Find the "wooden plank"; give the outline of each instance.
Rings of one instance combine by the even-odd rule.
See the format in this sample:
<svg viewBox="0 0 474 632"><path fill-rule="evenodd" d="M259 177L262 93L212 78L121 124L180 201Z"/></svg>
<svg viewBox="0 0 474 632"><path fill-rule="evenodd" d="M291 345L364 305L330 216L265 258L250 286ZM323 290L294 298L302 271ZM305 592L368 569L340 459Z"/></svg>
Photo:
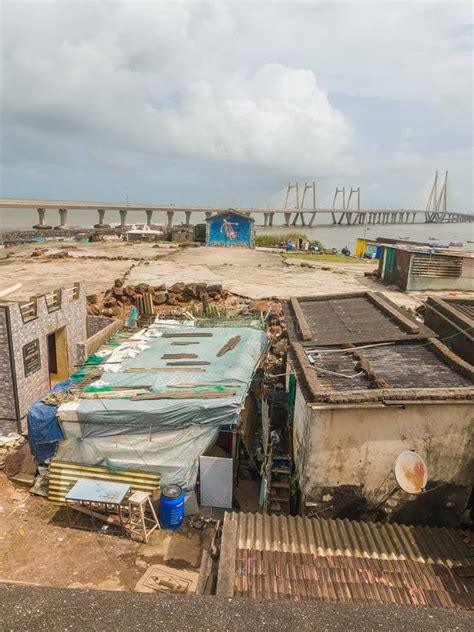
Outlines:
<svg viewBox="0 0 474 632"><path fill-rule="evenodd" d="M162 336L164 338L171 338L192 337L212 337L214 333L202 332L197 332L191 333L193 332L187 333L188 332L184 333L163 333Z"/></svg>
<svg viewBox="0 0 474 632"><path fill-rule="evenodd" d="M143 392L144 389L137 388L135 389L122 390L95 392L83 392L78 394L79 399L95 400L96 399L121 399L135 396L139 393Z"/></svg>
<svg viewBox="0 0 474 632"><path fill-rule="evenodd" d="M200 344L200 341L176 341L169 343L174 346L183 346Z"/></svg>
<svg viewBox="0 0 474 632"><path fill-rule="evenodd" d="M199 366L210 365L210 362L206 361L178 361L176 362L167 362L167 366L173 367L188 366Z"/></svg>
<svg viewBox="0 0 474 632"><path fill-rule="evenodd" d="M2 298L16 291L21 288L23 284L22 283L18 283L16 284L11 286L5 289L0 291L0 298ZM33 304L35 303L30 303Z"/></svg>
<svg viewBox="0 0 474 632"><path fill-rule="evenodd" d="M229 397L236 394L236 390L217 391L212 390L208 391L203 391L199 392L193 391L169 392L151 393L138 394L132 397L133 401L150 400L173 399L211 399Z"/></svg>
<svg viewBox="0 0 474 632"><path fill-rule="evenodd" d="M237 383L230 383L208 382L203 382L201 383L184 383L168 384L167 387L170 388L191 388L209 386L234 387L238 387L240 385Z"/></svg>
<svg viewBox="0 0 474 632"><path fill-rule="evenodd" d="M193 372L205 372L207 369L188 367L190 368L180 367L176 367L172 368L168 367L158 368L159 367L147 368L125 368L123 372L126 373L149 373L170 372L174 371L177 372L181 371L186 372L184 371Z"/></svg>
<svg viewBox="0 0 474 632"><path fill-rule="evenodd" d="M385 313L395 319L402 328L412 334L416 334L420 332L420 328L418 324L405 315L393 304L388 303L384 296L380 294L372 292L367 292L368 299Z"/></svg>
<svg viewBox="0 0 474 632"><path fill-rule="evenodd" d="M190 354L184 353L168 353L161 356L161 359L188 359L197 358L198 356L197 354L189 353Z"/></svg>
<svg viewBox="0 0 474 632"><path fill-rule="evenodd" d="M241 336L239 335L228 340L221 348L217 353L216 356L219 357L223 356L226 353L234 348L241 340Z"/></svg>
<svg viewBox="0 0 474 632"><path fill-rule="evenodd" d="M100 520L109 524L120 526L120 520L119 516L113 515L105 515L97 511L92 510L84 506L83 506L69 502L67 506L71 509L87 515L91 518L91 515L96 519Z"/></svg>
<svg viewBox="0 0 474 632"><path fill-rule="evenodd" d="M312 341L312 332L307 322L298 300L295 298L291 298L290 301L291 306L299 327L300 333L303 341Z"/></svg>

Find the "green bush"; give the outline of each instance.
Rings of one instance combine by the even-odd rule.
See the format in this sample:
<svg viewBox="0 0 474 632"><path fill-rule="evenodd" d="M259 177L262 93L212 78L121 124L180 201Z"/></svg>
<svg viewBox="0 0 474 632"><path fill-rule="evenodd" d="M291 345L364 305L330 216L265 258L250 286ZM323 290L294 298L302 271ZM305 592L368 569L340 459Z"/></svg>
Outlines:
<svg viewBox="0 0 474 632"><path fill-rule="evenodd" d="M280 243L292 239L296 241L299 239L307 239L307 236L303 233L295 232L290 233L282 234L273 234L269 235L261 234L257 234L255 237L255 245L262 247L278 247Z"/></svg>
<svg viewBox="0 0 474 632"><path fill-rule="evenodd" d="M319 249L319 251L322 251L324 247L322 243L320 241L316 240L311 240L310 243L310 247Z"/></svg>

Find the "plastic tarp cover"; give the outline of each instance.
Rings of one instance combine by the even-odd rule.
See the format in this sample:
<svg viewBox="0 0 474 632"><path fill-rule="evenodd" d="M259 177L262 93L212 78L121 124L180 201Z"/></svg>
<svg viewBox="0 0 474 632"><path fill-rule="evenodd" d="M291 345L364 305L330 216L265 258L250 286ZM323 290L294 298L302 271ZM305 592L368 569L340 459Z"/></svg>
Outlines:
<svg viewBox="0 0 474 632"><path fill-rule="evenodd" d="M27 414L28 440L31 452L37 463L43 463L52 457L56 450L56 442L64 438L57 416L57 406L49 405L44 404L40 399L36 403L31 406ZM52 391L56 392L64 390L75 384L74 380L68 379L55 385Z"/></svg>
<svg viewBox="0 0 474 632"><path fill-rule="evenodd" d="M161 476L161 485L178 484L186 490L192 489L195 484L198 472L199 457L215 442L219 431L211 426L192 426L169 429L149 426L137 426L126 430L121 427L96 424L80 424L76 422L62 422L65 439L58 444L57 459L88 465L104 465L110 470L130 470L159 472Z"/></svg>
<svg viewBox="0 0 474 632"><path fill-rule="evenodd" d="M200 456L200 497L202 506L232 509L233 471L233 459L220 457Z"/></svg>
<svg viewBox="0 0 474 632"><path fill-rule="evenodd" d="M187 339L162 336L166 333L189 335L190 327L152 326L135 334L125 343L116 347L104 362L104 372L97 383L98 399L79 399L62 405L58 412L64 437L58 448L58 459L89 465L105 465L109 468L152 471L161 473L162 485L177 483L187 490L192 489L196 481L199 465L199 457L215 442L219 429L237 424L256 367L267 342L267 337L262 330L235 327L195 328L195 333L208 333L191 339L195 344L189 347L175 346L174 342ZM218 390L220 383L236 393L227 397L203 399L194 397L182 399L131 400L127 397L115 399L100 398L100 391L108 386L118 390L133 387L154 392L183 392L183 382L186 389L198 392L202 386ZM201 370L190 368L185 371L176 371L168 363L167 354L178 354L184 351L195 353L200 361L206 362ZM239 343L233 349L218 357L219 350L235 335L240 335Z"/></svg>
<svg viewBox="0 0 474 632"><path fill-rule="evenodd" d="M150 327L127 344L135 344L136 353L132 358L123 355L134 348L123 345L116 349L105 364L117 370L113 372L104 372L100 380L99 392L110 386L115 389L147 386L153 392L172 392L174 384L185 383L218 385L230 383L235 394L229 397L212 399L152 400L133 401L129 399L82 399L74 409L74 418L80 422L109 423L120 425L140 424L161 425L176 425L199 424L220 426L236 424L256 366L267 341L264 331L247 328L200 328L198 332L208 332L212 336L199 338L199 343L189 348L173 346L174 339L161 337L161 333L171 332L178 333L190 330L185 327L174 327L158 331ZM182 350L196 352L200 361L208 362L203 372L190 370L186 372L174 371L162 356ZM235 348L218 358L217 351L236 334L242 338ZM59 411L60 420L72 421L72 408L61 407ZM126 369L139 369L139 373L127 372ZM68 413L63 417L63 410ZM146 368L152 369L148 374Z"/></svg>

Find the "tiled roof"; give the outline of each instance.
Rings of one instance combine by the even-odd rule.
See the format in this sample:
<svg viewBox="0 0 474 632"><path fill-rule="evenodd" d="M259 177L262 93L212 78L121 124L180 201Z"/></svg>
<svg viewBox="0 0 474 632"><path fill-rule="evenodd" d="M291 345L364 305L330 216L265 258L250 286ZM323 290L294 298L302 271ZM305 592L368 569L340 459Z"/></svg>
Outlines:
<svg viewBox="0 0 474 632"><path fill-rule="evenodd" d="M237 522L234 591L235 596L263 599L288 599L433 606L449 608L474 609L474 595L469 590L469 580L462 577L470 572L472 551L464 542L462 532L443 528L418 527L388 524L241 513L227 513L224 520L223 545L226 537L226 525L230 522Z"/></svg>

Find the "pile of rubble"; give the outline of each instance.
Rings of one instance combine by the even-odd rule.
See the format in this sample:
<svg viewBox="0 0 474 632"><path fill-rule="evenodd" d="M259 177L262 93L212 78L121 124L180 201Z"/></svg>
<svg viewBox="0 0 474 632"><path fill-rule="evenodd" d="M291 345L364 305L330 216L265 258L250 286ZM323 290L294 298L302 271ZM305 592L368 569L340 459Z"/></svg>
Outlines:
<svg viewBox="0 0 474 632"><path fill-rule="evenodd" d="M164 284L154 286L144 283L140 283L136 285L125 285L121 279L116 279L113 287L106 291L102 298L96 294L88 296L88 314L93 315L99 315L117 317L121 317L129 311L130 307L137 304L140 297L151 293L156 313L165 313L180 307L186 308L193 304L201 304L205 302L223 307L235 313L242 313L242 308L247 307L244 300L224 289L221 284L189 283L178 282L168 287Z"/></svg>

